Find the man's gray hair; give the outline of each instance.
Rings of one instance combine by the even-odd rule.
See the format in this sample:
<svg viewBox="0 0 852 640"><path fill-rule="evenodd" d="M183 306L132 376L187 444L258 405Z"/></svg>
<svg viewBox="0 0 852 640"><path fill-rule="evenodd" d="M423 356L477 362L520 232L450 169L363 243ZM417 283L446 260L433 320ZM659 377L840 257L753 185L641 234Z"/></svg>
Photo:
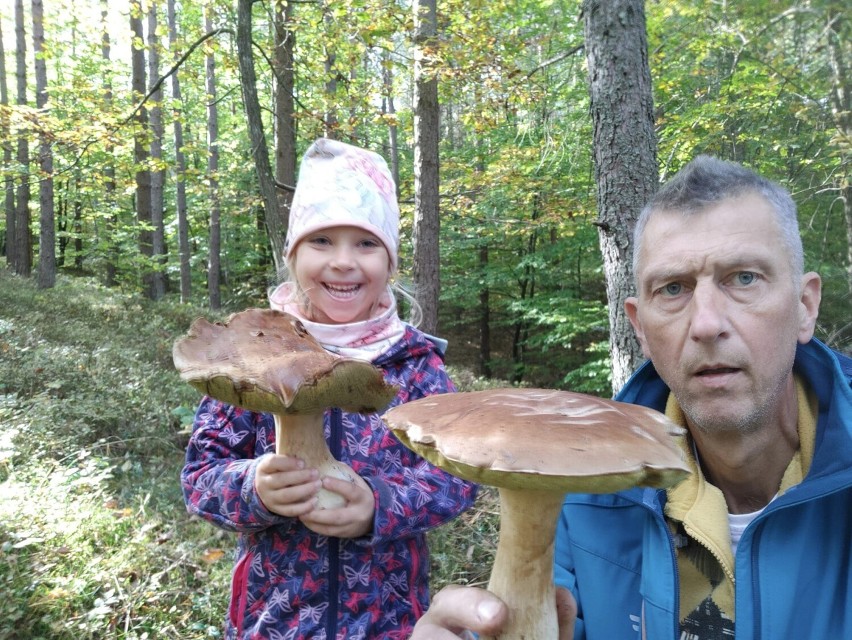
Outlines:
<svg viewBox="0 0 852 640"><path fill-rule="evenodd" d="M634 229L633 264L634 278L638 272L638 264L642 246L643 232L652 213L656 211L679 212L685 216L700 212L724 200L752 193L760 194L770 204L776 215L776 219L789 255L794 278L801 276L804 270L803 248L798 223L796 206L789 192L781 186L736 163L725 161L706 155L700 155L695 158L663 185L641 212Z"/></svg>

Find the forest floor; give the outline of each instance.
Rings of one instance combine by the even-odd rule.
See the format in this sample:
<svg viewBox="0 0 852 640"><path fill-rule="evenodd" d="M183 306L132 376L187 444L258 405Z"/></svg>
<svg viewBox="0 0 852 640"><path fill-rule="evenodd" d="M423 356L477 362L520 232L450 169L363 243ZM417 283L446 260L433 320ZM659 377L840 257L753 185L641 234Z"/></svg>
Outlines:
<svg viewBox="0 0 852 640"><path fill-rule="evenodd" d="M0 639L56 640L181 638L185 640L220 637L228 596L234 536L186 514L177 478L198 393L180 380L171 362L171 345L199 314L215 320L209 312L167 300L156 302L104 288L88 280L61 276L54 289L38 290L34 282L0 271L0 594ZM473 509L430 534L434 591L450 581L484 585L496 545L497 505L494 491L485 489ZM462 390L489 386L461 367L451 371Z"/></svg>

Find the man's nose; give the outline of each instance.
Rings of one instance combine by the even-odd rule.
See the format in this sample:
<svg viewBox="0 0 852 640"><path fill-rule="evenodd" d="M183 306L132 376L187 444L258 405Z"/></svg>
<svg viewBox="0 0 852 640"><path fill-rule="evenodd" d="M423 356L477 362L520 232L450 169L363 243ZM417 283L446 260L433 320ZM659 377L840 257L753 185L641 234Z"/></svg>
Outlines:
<svg viewBox="0 0 852 640"><path fill-rule="evenodd" d="M724 294L717 286L708 283L696 285L690 303L691 307L690 322L690 337L695 340L702 341L714 340L727 332L729 328L728 313L728 300Z"/></svg>

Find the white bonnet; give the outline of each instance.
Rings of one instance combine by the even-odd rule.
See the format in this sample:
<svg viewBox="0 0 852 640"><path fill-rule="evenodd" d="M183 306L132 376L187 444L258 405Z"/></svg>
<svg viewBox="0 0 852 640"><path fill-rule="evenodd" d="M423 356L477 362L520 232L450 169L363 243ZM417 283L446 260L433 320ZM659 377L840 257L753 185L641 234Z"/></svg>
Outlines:
<svg viewBox="0 0 852 640"><path fill-rule="evenodd" d="M397 267L399 232L399 212L394 181L385 160L377 153L335 140L319 138L310 146L303 157L291 207L284 256L289 259L298 242L306 236L322 229L335 226L355 226L375 234L385 246L390 258L393 272Z"/></svg>

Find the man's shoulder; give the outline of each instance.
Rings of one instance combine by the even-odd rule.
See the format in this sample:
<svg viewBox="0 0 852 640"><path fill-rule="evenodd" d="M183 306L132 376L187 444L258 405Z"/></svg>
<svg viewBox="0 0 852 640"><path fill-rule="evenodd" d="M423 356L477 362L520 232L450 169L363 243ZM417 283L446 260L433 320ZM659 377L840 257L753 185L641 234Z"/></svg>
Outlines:
<svg viewBox="0 0 852 640"><path fill-rule="evenodd" d="M852 387L852 357L838 350L831 348L818 339L814 338L806 344L798 346L796 362L797 366L809 379L811 383L826 382L832 378L840 377L840 382ZM838 369L840 373L838 377L835 373Z"/></svg>

